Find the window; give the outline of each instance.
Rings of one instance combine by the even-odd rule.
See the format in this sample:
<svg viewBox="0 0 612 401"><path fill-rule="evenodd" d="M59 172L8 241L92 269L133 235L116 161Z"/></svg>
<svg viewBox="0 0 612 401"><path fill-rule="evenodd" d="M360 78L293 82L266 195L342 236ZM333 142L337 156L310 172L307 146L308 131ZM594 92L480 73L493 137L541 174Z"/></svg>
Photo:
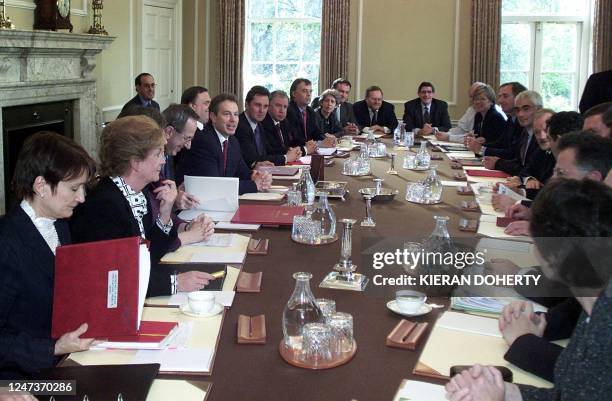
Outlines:
<svg viewBox="0 0 612 401"><path fill-rule="evenodd" d="M310 79L313 83L313 91L317 91L318 85L320 56L322 0L247 0L246 5L247 10L244 76L245 92L254 85L262 85L271 90L281 89L288 92L292 81L296 78L301 77Z"/></svg>
<svg viewBox="0 0 612 401"><path fill-rule="evenodd" d="M500 82L519 81L527 87L537 91L542 95L545 106L558 111L565 110L577 110L580 90L584 85L588 76L588 64L591 39L592 0L502 0L501 60L500 69Z"/></svg>

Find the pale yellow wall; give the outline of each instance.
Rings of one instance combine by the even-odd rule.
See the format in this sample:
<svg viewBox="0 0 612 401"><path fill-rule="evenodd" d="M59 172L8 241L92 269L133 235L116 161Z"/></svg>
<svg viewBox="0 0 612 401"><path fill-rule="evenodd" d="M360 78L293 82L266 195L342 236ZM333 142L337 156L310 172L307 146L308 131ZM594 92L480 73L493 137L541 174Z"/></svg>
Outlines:
<svg viewBox="0 0 612 401"><path fill-rule="evenodd" d="M449 104L449 111L452 119L458 119L468 105L466 93L469 86L470 0L383 0L352 0L351 5L351 19L349 69L349 78L353 83L355 100L363 98L365 88L371 85L378 85L383 89L385 99L392 102L396 109L396 114L401 118L403 111L403 103L416 97L418 84L423 81L431 81L436 89L436 97L455 104ZM459 24L456 24L457 12ZM458 57L455 62L455 51Z"/></svg>

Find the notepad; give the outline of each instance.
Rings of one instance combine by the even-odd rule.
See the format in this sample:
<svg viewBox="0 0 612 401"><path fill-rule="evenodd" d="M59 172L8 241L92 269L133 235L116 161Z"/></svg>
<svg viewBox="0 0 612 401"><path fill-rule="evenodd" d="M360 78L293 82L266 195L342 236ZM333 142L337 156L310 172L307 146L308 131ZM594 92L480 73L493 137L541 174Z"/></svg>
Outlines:
<svg viewBox="0 0 612 401"><path fill-rule="evenodd" d="M190 244L190 246L207 247L232 247L236 240L236 234L227 234L215 233L208 240Z"/></svg>
<svg viewBox="0 0 612 401"><path fill-rule="evenodd" d="M502 338L502 335L499 330L497 319L475 316L463 313L445 311L441 316L436 323L437 326L449 329L476 334Z"/></svg>
<svg viewBox="0 0 612 401"><path fill-rule="evenodd" d="M393 400L394 401L445 401L446 392L444 386L440 385L417 381L404 380L400 386Z"/></svg>
<svg viewBox="0 0 612 401"><path fill-rule="evenodd" d="M139 364L160 363L160 371L169 372L209 372L211 368L213 349L209 348L182 348L180 349L170 349L159 351L155 351L141 350L136 353L130 363Z"/></svg>

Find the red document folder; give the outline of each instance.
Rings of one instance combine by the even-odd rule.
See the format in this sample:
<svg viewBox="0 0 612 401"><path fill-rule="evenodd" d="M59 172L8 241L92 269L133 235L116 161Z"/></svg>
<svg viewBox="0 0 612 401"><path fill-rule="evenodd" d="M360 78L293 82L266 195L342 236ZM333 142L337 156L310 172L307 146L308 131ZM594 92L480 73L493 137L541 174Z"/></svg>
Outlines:
<svg viewBox="0 0 612 401"><path fill-rule="evenodd" d="M467 175L473 176L476 177L487 177L502 178L506 178L510 177L510 175L502 171L494 170L473 170L467 169L469 170L466 170Z"/></svg>
<svg viewBox="0 0 612 401"><path fill-rule="evenodd" d="M140 236L120 239L78 244L58 247L56 252L54 296L52 326L52 338L58 338L67 332L74 331L83 323L88 323L88 330L83 336L84 338L117 336L137 334L144 295L140 293L146 290L149 272L146 268L140 273L141 254L140 245ZM140 281L145 282L145 289L141 288ZM149 260L143 260L144 265L148 267Z"/></svg>
<svg viewBox="0 0 612 401"><path fill-rule="evenodd" d="M240 224L251 224L274 225L292 225L294 216L304 214L304 208L299 206L293 206L255 205L241 205L236 212L231 221L231 223Z"/></svg>

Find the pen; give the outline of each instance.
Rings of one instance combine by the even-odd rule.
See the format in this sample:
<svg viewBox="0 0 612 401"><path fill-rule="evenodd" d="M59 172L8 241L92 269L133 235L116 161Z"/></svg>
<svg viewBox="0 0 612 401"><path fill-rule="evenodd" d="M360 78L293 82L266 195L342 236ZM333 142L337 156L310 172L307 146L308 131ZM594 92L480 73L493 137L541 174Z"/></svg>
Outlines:
<svg viewBox="0 0 612 401"><path fill-rule="evenodd" d="M210 274L216 278L221 278L225 276L225 271L223 270L219 271L216 272Z"/></svg>

